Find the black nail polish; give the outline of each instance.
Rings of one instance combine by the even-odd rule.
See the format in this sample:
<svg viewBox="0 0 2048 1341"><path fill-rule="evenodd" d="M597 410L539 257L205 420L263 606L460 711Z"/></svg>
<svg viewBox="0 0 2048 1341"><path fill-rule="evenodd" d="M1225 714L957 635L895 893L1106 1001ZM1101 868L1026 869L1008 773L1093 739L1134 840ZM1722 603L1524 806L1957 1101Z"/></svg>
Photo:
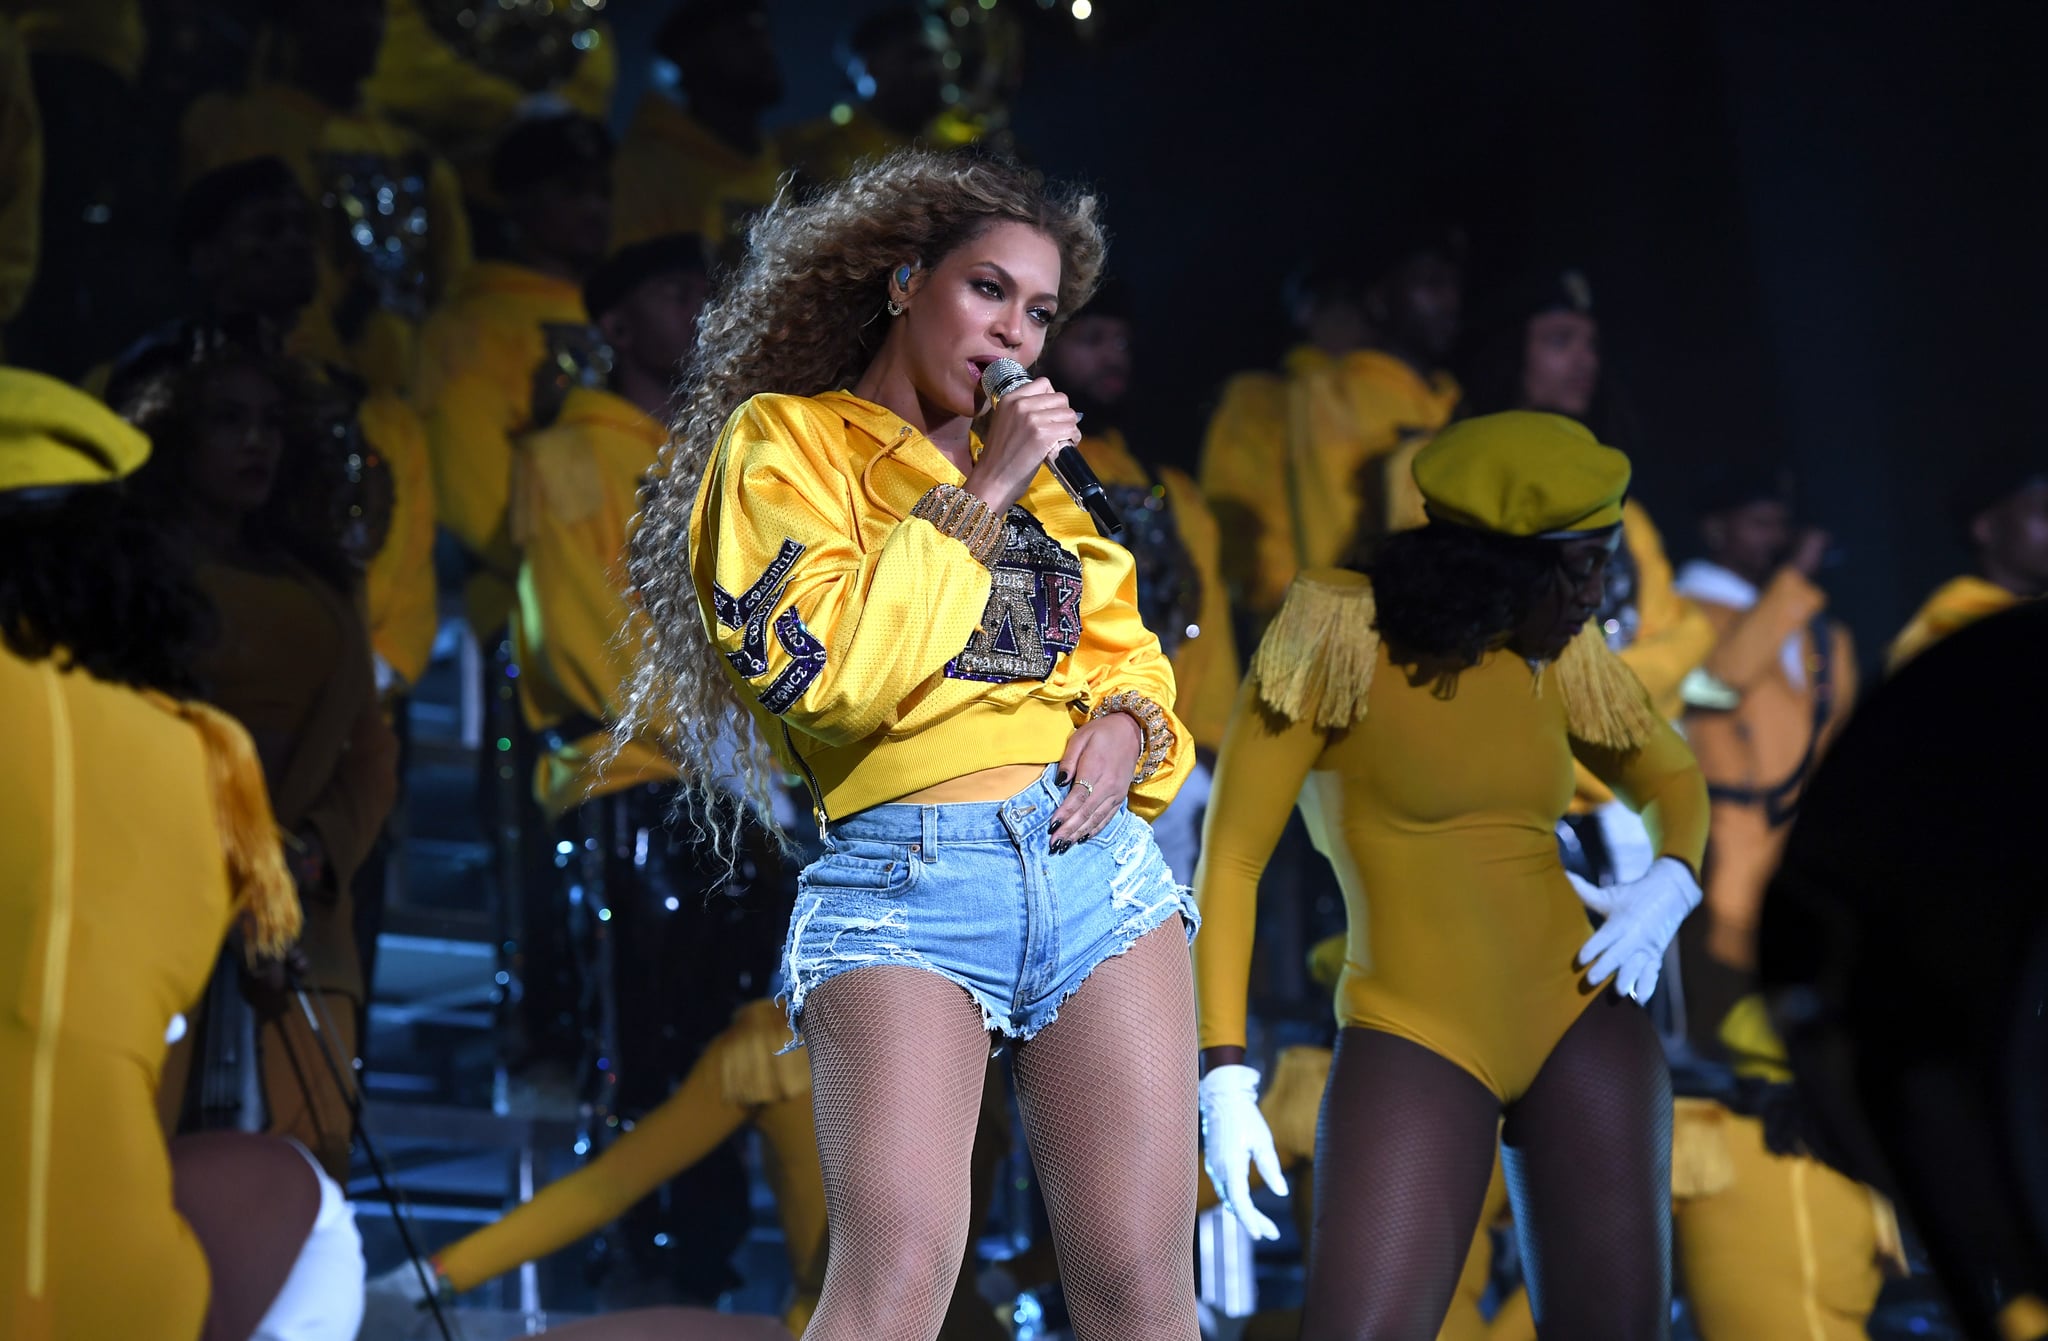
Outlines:
<svg viewBox="0 0 2048 1341"><path fill-rule="evenodd" d="M1069 780L1068 776L1063 770L1056 773L1056 784L1063 786L1067 785Z"/></svg>
<svg viewBox="0 0 2048 1341"><path fill-rule="evenodd" d="M1052 843L1050 850L1054 855L1058 855L1063 854L1072 847L1071 841L1063 840L1057 840Z"/></svg>
<svg viewBox="0 0 2048 1341"><path fill-rule="evenodd" d="M1061 826L1062 821L1058 820L1054 820L1049 827L1048 833L1056 833Z"/></svg>

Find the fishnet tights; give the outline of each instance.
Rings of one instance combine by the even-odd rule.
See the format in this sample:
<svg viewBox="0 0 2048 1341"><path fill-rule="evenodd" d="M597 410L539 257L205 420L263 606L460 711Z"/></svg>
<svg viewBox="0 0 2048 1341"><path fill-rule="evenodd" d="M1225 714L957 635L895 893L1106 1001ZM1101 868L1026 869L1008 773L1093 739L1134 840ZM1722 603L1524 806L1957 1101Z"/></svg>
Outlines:
<svg viewBox="0 0 2048 1341"><path fill-rule="evenodd" d="M1530 1090L1509 1111L1502 1132L1502 1154L1532 1307L1542 1337L1655 1341L1669 1334L1671 1283L1670 1165L1672 1105L1668 1068L1648 1012L1605 991L1582 1015L1544 1064Z"/></svg>
<svg viewBox="0 0 2048 1341"><path fill-rule="evenodd" d="M1467 1072L1429 1049L1388 1034L1354 1027L1342 1031L1324 1098L1315 1171L1315 1219L1301 1335L1304 1341L1434 1337L1450 1305L1485 1196L1497 1139L1500 1143L1540 1336L1575 1341L1651 1341L1668 1335L1670 1287L1669 1163L1671 1107L1668 1074L1651 1023L1641 1008L1608 996L1590 1006L1553 1050L1530 1090L1508 1109L1503 1127L1498 1099Z"/></svg>
<svg viewBox="0 0 2048 1341"><path fill-rule="evenodd" d="M1196 1166L1194 1004L1185 932L1171 919L1124 954L1101 965L1043 1032L1016 1050L1016 1076L1034 1163L1043 1182L1077 1341L1192 1341L1197 1335L1191 1249ZM806 1341L929 1341L936 1337L957 1277L968 1235L971 1157L989 1039L974 1003L943 977L913 968L877 966L841 974L809 994L801 1020L812 1063L816 1123L827 1203L829 1246L823 1292Z"/></svg>
<svg viewBox="0 0 2048 1341"><path fill-rule="evenodd" d="M954 1290L969 1232L971 1159L990 1043L977 1006L959 987L932 972L881 964L841 974L811 992L800 1019L813 1074L813 1103L827 1209L828 1249L821 1299L805 1335L813 1341L933 1341Z"/></svg>
<svg viewBox="0 0 2048 1341"><path fill-rule="evenodd" d="M1014 1068L1030 1151L1042 1185L1076 1341L1191 1341L1198 1335L1192 1250L1198 1149L1195 1007L1186 933L1179 918L1170 918L1119 957L1104 962L1064 1005L1057 1020L1017 1049Z"/></svg>

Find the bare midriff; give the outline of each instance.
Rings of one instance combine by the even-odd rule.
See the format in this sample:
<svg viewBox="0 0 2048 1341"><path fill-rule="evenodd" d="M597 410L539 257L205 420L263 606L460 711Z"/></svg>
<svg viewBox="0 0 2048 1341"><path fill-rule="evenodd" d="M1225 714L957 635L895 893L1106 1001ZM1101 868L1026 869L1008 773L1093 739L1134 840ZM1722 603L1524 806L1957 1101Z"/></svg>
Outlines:
<svg viewBox="0 0 2048 1341"><path fill-rule="evenodd" d="M892 804L942 804L1007 800L1032 785L1044 772L1045 764L1018 764L997 766L972 772L932 785L896 799Z"/></svg>

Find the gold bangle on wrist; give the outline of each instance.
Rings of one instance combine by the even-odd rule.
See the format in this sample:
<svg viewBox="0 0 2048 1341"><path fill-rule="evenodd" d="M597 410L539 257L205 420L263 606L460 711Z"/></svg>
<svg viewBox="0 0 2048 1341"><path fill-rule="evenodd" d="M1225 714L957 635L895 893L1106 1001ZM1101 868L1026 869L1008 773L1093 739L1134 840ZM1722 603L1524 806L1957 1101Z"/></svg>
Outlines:
<svg viewBox="0 0 2048 1341"><path fill-rule="evenodd" d="M912 508L910 515L927 521L942 533L962 542L976 561L991 567L1002 548L1004 533L1002 516L981 499L956 485L938 484L925 493Z"/></svg>
<svg viewBox="0 0 2048 1341"><path fill-rule="evenodd" d="M1098 719L1114 713L1123 713L1133 718L1140 726L1143 737L1143 749L1132 780L1140 784L1156 773L1174 749L1176 737L1166 713L1157 703L1134 691L1126 690L1109 694L1090 712L1091 719Z"/></svg>

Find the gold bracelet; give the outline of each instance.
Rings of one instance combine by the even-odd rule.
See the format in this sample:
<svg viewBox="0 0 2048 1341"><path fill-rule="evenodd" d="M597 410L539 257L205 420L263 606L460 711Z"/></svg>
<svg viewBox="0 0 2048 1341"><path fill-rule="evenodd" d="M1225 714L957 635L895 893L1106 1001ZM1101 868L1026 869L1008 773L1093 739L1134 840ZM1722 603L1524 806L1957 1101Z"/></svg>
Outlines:
<svg viewBox="0 0 2048 1341"><path fill-rule="evenodd" d="M1123 713L1133 718L1139 725L1144 738L1143 750L1134 774L1134 783L1143 783L1157 772L1175 747L1176 737L1166 713L1157 703L1134 691L1124 690L1107 695L1091 712L1091 719L1098 719L1114 713Z"/></svg>
<svg viewBox="0 0 2048 1341"><path fill-rule="evenodd" d="M912 508L910 515L927 521L942 533L962 542L977 561L991 567L1002 549L1004 535L1003 518L984 501L956 485L939 484L927 491Z"/></svg>

